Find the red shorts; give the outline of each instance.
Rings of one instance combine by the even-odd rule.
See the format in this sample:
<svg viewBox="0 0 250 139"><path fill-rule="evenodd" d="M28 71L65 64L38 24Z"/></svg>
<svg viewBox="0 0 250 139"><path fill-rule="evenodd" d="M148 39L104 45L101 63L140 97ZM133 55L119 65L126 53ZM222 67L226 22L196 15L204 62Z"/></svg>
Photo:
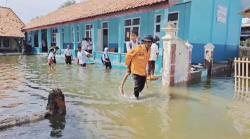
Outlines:
<svg viewBox="0 0 250 139"><path fill-rule="evenodd" d="M48 61L48 65L50 66L55 62L51 59L49 60Z"/></svg>

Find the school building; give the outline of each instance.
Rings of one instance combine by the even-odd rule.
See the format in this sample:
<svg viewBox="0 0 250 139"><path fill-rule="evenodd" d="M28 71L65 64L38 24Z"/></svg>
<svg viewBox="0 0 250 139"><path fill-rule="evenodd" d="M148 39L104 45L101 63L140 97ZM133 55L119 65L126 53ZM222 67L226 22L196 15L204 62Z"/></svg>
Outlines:
<svg viewBox="0 0 250 139"><path fill-rule="evenodd" d="M242 10L242 6L239 0L104 0L87 0L87 1L61 9L35 20L25 26L24 30L27 34L26 38L32 46L34 53L40 53L47 52L50 46L60 46L60 53L62 53L67 46L72 46L76 53L78 47L81 42L82 38L87 37L92 39L94 55L95 60L100 62L100 58L105 47L109 47L111 51L110 56L114 64L123 64L125 59L126 51L124 42L129 41L129 35L132 30L136 30L139 36L142 38L147 35L159 36L161 38L165 35L165 29L168 23L174 23L178 29L176 35L183 40L187 41L193 45L192 63L203 63L204 59L204 46L209 43L215 44L214 60L217 62L237 56L240 42L241 22L242 18L240 14ZM161 71L163 48L163 43L161 39L159 49L160 53L157 69Z"/></svg>
<svg viewBox="0 0 250 139"><path fill-rule="evenodd" d="M24 37L24 33L20 30L24 27L24 24L14 12L13 10L7 7L4 7L0 6L0 53L19 52L22 46L22 41Z"/></svg>

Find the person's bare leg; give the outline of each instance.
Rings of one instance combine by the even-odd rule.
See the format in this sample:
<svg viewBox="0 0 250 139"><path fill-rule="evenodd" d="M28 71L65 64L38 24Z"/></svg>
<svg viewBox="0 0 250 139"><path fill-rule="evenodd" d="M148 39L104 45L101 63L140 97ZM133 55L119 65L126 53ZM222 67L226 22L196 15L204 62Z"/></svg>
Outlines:
<svg viewBox="0 0 250 139"><path fill-rule="evenodd" d="M119 89L121 94L124 95L124 85L126 81L130 74L130 73L127 72L124 76L120 86Z"/></svg>

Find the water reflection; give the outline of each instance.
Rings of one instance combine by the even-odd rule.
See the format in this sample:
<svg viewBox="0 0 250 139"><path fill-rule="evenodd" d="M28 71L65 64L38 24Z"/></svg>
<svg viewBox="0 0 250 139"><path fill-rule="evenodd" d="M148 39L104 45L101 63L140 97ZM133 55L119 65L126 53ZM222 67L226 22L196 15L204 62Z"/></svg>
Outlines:
<svg viewBox="0 0 250 139"><path fill-rule="evenodd" d="M57 115L56 116L52 116L48 117L48 119L50 123L51 130L50 135L51 137L55 137L58 138L63 136L63 131L65 127L66 123L65 116Z"/></svg>

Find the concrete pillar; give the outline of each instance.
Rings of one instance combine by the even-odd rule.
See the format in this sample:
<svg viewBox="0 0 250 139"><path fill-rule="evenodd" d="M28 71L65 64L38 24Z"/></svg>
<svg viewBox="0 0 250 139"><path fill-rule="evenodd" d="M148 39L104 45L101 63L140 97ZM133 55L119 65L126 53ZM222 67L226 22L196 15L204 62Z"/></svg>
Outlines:
<svg viewBox="0 0 250 139"><path fill-rule="evenodd" d="M185 44L188 48L189 54L189 69L188 73L189 71L188 76L188 81L192 80L191 79L191 75L192 61L192 53L193 45L191 44L187 41Z"/></svg>
<svg viewBox="0 0 250 139"><path fill-rule="evenodd" d="M169 23L166 29L166 34L163 38L164 53L163 56L163 68L162 81L163 85L168 86L173 86L176 84L180 83L184 83L188 81L189 78L190 80L191 74L190 76L191 70L190 72L192 60L191 62L192 56L192 45L176 37L177 28L175 28L175 24Z"/></svg>
<svg viewBox="0 0 250 139"><path fill-rule="evenodd" d="M205 66L208 72L207 73L207 77L210 78L211 78L212 74L213 59L214 56L213 55L215 47L212 43L208 43L208 44L204 46L204 52Z"/></svg>
<svg viewBox="0 0 250 139"><path fill-rule="evenodd" d="M92 39L93 47L92 45L93 49L93 51L92 49L93 53L98 50L99 44L99 39L100 39L98 35L99 35L98 30L99 29L101 28L99 23L100 23L99 19L97 22L96 20L93 24L92 33Z"/></svg>
<svg viewBox="0 0 250 139"><path fill-rule="evenodd" d="M31 34L31 40L32 50L35 46L35 42L34 37L35 39L34 35L36 35L34 33L36 32L32 31Z"/></svg>
<svg viewBox="0 0 250 139"><path fill-rule="evenodd" d="M163 40L163 64L162 81L163 85L168 86L173 86L175 81L174 82L175 66L175 61L176 43L176 39L177 39L175 35L176 29L173 25L169 24L168 24L166 29L166 33L164 37L162 38Z"/></svg>
<svg viewBox="0 0 250 139"><path fill-rule="evenodd" d="M52 42L51 37L51 29L47 29L47 41L48 51L51 47L51 40Z"/></svg>
<svg viewBox="0 0 250 139"><path fill-rule="evenodd" d="M60 35L60 43L59 48L61 52L63 50L63 46L64 40L63 41L64 37L62 33L64 29L64 33L65 35L65 31L63 26L62 26L58 28L58 32Z"/></svg>
<svg viewBox="0 0 250 139"><path fill-rule="evenodd" d="M121 19L123 18L119 18L118 33L118 46L119 60L120 64L122 61L122 56L121 53L122 55L124 48L123 50L124 46L124 25L123 27L124 23L125 22Z"/></svg>
<svg viewBox="0 0 250 139"><path fill-rule="evenodd" d="M42 51L42 33L40 29L38 32L38 53L41 53Z"/></svg>

